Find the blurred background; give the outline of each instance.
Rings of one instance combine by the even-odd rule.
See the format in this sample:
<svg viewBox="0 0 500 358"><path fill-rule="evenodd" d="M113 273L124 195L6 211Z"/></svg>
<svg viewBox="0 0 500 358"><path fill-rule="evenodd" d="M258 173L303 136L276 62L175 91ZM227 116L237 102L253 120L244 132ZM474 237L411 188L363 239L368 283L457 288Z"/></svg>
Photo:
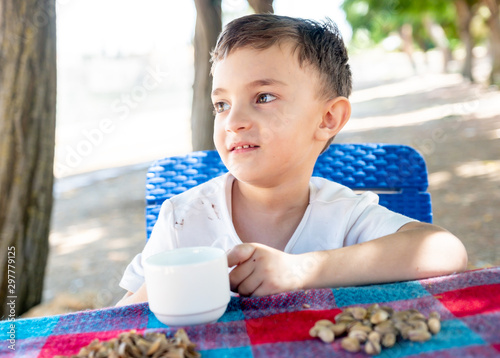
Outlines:
<svg viewBox="0 0 500 358"><path fill-rule="evenodd" d="M285 0L263 1L230 0L216 1L179 1L175 3L159 0L66 0L57 2L57 93L54 203L50 233L50 250L46 271L42 303L27 315L45 315L112 305L125 293L117 285L126 266L145 244L144 190L147 167L156 159L200 149L193 128L210 139L210 121L201 119L192 126L196 113L197 95L193 101L195 70L195 45L195 27L199 33L211 32L196 25L202 8L220 8L222 26L234 18L256 12L256 8L269 8L277 14L322 20L327 16L336 22L348 46L354 82L352 119L335 142L385 142L411 145L423 154L428 165L435 224L445 227L463 240L470 255L469 268L500 265L500 191L500 91L500 25L499 0L449 0L413 2L398 0L379 2L372 0Z"/></svg>

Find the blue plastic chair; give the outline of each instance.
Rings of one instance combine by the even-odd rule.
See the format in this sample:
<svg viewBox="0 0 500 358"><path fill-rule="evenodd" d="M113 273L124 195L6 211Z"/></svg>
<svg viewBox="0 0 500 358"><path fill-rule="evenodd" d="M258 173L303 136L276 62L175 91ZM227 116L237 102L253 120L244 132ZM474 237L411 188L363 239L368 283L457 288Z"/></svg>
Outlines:
<svg viewBox="0 0 500 358"><path fill-rule="evenodd" d="M318 158L312 175L326 178L344 185L356 191L375 191L380 197L379 203L391 210L421 221L431 223L432 217L431 197L427 191L428 185L428 174L424 159L416 150L408 146L387 144L332 144L327 151ZM146 223L147 239L149 239L153 227L157 219L160 208L163 201L217 176L224 174L227 170L216 151L198 151L182 156L169 157L155 161L150 167L147 175L146 190Z"/></svg>

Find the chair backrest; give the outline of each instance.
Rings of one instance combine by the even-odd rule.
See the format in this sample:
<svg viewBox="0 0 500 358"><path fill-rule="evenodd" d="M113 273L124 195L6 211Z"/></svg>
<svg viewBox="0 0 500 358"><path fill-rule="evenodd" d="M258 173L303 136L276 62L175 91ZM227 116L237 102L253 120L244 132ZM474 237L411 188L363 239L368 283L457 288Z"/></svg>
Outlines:
<svg viewBox="0 0 500 358"><path fill-rule="evenodd" d="M421 221L431 223L432 219L431 197L427 191L428 179L426 164L422 156L414 149L408 146L387 144L369 144L332 144L327 151L318 158L314 169L313 176L323 177L344 185L356 191L375 191L380 197L379 203L391 210ZM225 167L216 151L198 151L182 156L169 157L155 161L150 167L147 175L146 188L146 229L148 240L158 215L162 202L188 189L227 172Z"/></svg>

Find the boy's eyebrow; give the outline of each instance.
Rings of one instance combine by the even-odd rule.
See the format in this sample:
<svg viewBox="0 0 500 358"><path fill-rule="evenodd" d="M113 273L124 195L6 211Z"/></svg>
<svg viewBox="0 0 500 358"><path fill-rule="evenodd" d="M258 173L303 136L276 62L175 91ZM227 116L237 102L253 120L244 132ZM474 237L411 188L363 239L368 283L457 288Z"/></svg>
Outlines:
<svg viewBox="0 0 500 358"><path fill-rule="evenodd" d="M265 86L274 85L286 86L287 84L284 82L274 79L270 78L266 78L264 79L260 79L250 82L247 86L248 88ZM212 91L212 96L214 96L225 92L227 91L223 88L217 88Z"/></svg>

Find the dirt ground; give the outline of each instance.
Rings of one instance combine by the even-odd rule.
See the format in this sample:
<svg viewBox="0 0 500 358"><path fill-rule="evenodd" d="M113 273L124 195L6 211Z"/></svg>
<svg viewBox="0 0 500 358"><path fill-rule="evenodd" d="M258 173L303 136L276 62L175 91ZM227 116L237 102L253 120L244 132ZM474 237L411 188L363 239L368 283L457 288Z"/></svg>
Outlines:
<svg viewBox="0 0 500 358"><path fill-rule="evenodd" d="M336 142L385 142L411 145L423 154L428 166L435 224L445 227L462 239L468 251L470 268L500 265L500 111L500 90L465 83L459 75L431 73L388 80L381 78L371 81L359 82L352 97L353 113L351 121L337 138ZM125 292L117 286L123 271L135 254L141 251L145 242L144 213L144 186L148 163L133 166L99 171L58 180L50 240L51 250L46 274L43 304L31 311L28 316L56 314L76 310L113 305Z"/></svg>

